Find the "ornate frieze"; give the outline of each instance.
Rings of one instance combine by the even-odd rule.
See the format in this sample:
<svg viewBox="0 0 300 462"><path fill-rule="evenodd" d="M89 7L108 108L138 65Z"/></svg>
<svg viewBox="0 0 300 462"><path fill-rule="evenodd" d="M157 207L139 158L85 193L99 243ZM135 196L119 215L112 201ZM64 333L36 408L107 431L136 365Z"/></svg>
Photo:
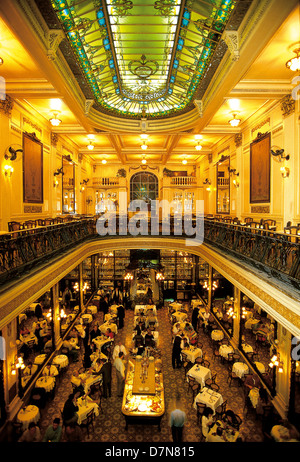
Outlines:
<svg viewBox="0 0 300 462"><path fill-rule="evenodd" d="M223 35L223 38L228 47L229 50L232 56L233 61L237 61L238 60L240 55L239 52L239 41L238 32L236 31L230 30L226 30Z"/></svg>
<svg viewBox="0 0 300 462"><path fill-rule="evenodd" d="M281 109L283 117L286 117L295 112L295 101L290 94L287 94L281 101Z"/></svg>
<svg viewBox="0 0 300 462"><path fill-rule="evenodd" d="M6 94L6 96L4 100L0 99L0 111L2 112L9 117L11 116L12 109L13 109L14 102L13 98Z"/></svg>

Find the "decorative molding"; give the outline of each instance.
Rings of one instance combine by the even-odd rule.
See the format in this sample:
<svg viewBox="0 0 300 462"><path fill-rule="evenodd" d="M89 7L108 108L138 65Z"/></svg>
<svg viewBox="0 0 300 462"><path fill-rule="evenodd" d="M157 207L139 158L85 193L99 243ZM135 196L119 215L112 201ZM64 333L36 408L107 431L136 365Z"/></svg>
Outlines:
<svg viewBox="0 0 300 462"><path fill-rule="evenodd" d="M85 102L85 115L88 115L94 103L94 100L92 99L86 99Z"/></svg>
<svg viewBox="0 0 300 462"><path fill-rule="evenodd" d="M47 45L47 55L49 59L49 60L53 60L56 58L56 54L60 43L65 37L65 36L62 30L58 29L51 29L46 33Z"/></svg>
<svg viewBox="0 0 300 462"><path fill-rule="evenodd" d="M255 205L257 206L251 206L251 213L270 213L270 206L261 206Z"/></svg>
<svg viewBox="0 0 300 462"><path fill-rule="evenodd" d="M43 150L49 153L50 153L50 146L46 144L43 144Z"/></svg>
<svg viewBox="0 0 300 462"><path fill-rule="evenodd" d="M270 125L270 117L267 117L269 118L265 119L256 126L252 128L251 133L252 136L253 134L253 133L265 125L268 124Z"/></svg>
<svg viewBox="0 0 300 462"><path fill-rule="evenodd" d="M28 205L24 206L24 213L42 213L42 206L33 206Z"/></svg>
<svg viewBox="0 0 300 462"><path fill-rule="evenodd" d="M58 141L59 137L58 134L54 133L51 133L51 145L55 147L56 149Z"/></svg>
<svg viewBox="0 0 300 462"><path fill-rule="evenodd" d="M228 150L229 152L230 146L226 146L226 147L222 149L222 150L218 152L218 156L222 154L223 153Z"/></svg>
<svg viewBox="0 0 300 462"><path fill-rule="evenodd" d="M159 167L152 167L148 165L141 165L136 167L131 167L130 166L129 171L134 170L143 169L141 170L146 170L148 168L152 170L159 170Z"/></svg>
<svg viewBox="0 0 300 462"><path fill-rule="evenodd" d="M242 133L236 133L234 137L235 146L238 148L239 147L242 145Z"/></svg>
<svg viewBox="0 0 300 462"><path fill-rule="evenodd" d="M212 163L213 157L212 153L208 153L208 162L211 163Z"/></svg>
<svg viewBox="0 0 300 462"><path fill-rule="evenodd" d="M286 117L290 115L295 112L295 101L292 97L291 94L287 94L281 101L281 109L283 117Z"/></svg>
<svg viewBox="0 0 300 462"><path fill-rule="evenodd" d="M9 117L11 116L11 113L14 105L14 101L12 97L8 95L6 95L6 97L4 100L0 99L0 112L2 112Z"/></svg>
<svg viewBox="0 0 300 462"><path fill-rule="evenodd" d="M10 127L11 131L13 131L20 135L21 137L22 133L21 129L12 123L11 122Z"/></svg>
<svg viewBox="0 0 300 462"><path fill-rule="evenodd" d="M272 135L277 134L275 133L279 133L278 132L283 130L283 125L280 125L280 126L276 128L272 131Z"/></svg>
<svg viewBox="0 0 300 462"><path fill-rule="evenodd" d="M42 135L42 130L39 126L34 123L29 119L27 117L23 117L23 127L25 123L26 124L29 125L36 130Z"/></svg>
<svg viewBox="0 0 300 462"><path fill-rule="evenodd" d="M230 30L226 30L223 35L223 39L228 47L229 50L232 56L232 61L236 61L238 60L240 56L239 51L239 41L238 32L236 31Z"/></svg>
<svg viewBox="0 0 300 462"><path fill-rule="evenodd" d="M203 104L202 100L194 100L194 104L198 112L200 118L201 117L203 116Z"/></svg>

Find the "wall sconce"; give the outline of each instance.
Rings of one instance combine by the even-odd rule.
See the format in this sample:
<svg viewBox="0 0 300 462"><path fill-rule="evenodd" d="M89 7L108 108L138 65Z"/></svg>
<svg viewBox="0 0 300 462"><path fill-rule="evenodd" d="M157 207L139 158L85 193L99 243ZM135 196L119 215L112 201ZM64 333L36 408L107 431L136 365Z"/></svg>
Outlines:
<svg viewBox="0 0 300 462"><path fill-rule="evenodd" d="M18 152L19 153L23 153L23 150L21 146L17 145L12 145L7 148L4 155L4 158L7 160L13 161L17 159Z"/></svg>
<svg viewBox="0 0 300 462"><path fill-rule="evenodd" d="M239 176L239 173L235 171L237 170L235 169L230 169L228 166L228 170L230 175Z"/></svg>
<svg viewBox="0 0 300 462"><path fill-rule="evenodd" d="M127 281L133 280L134 277L132 273L129 272L125 274L124 279L124 280L128 280Z"/></svg>
<svg viewBox="0 0 300 462"><path fill-rule="evenodd" d="M64 167L62 167L58 169L54 172L54 176L57 176L61 174L64 175L63 168Z"/></svg>
<svg viewBox="0 0 300 462"><path fill-rule="evenodd" d="M80 192L83 192L85 188L85 184L86 186L89 181L89 179L84 180L84 178L82 182L80 182Z"/></svg>
<svg viewBox="0 0 300 462"><path fill-rule="evenodd" d="M277 147L276 145L274 148L270 150L271 154L274 158L280 162L283 160L289 161L290 157L291 156L287 155L285 157L284 153L284 149L276 149Z"/></svg>
<svg viewBox="0 0 300 462"><path fill-rule="evenodd" d="M160 273L156 273L156 279L157 281L161 281L165 279L163 274L159 272Z"/></svg>
<svg viewBox="0 0 300 462"><path fill-rule="evenodd" d="M283 178L289 177L290 171L291 170L287 167L284 166L280 168L281 173Z"/></svg>
<svg viewBox="0 0 300 462"><path fill-rule="evenodd" d="M56 127L60 125L62 122L62 120L58 118L58 116L60 113L60 111L56 110L52 110L51 113L52 113L52 117L49 120L52 126Z"/></svg>
<svg viewBox="0 0 300 462"><path fill-rule="evenodd" d="M226 314L229 316L227 317L233 317L231 318L236 319L237 315L236 316L236 312L233 307L233 306L229 306L229 307Z"/></svg>
<svg viewBox="0 0 300 462"><path fill-rule="evenodd" d="M5 165L3 169L4 175L10 178L11 177L14 170L12 166L8 165Z"/></svg>
<svg viewBox="0 0 300 462"><path fill-rule="evenodd" d="M232 117L234 117L227 122L233 127L237 127L240 124L241 120L236 118L237 114L238 113L232 113Z"/></svg>
<svg viewBox="0 0 300 462"><path fill-rule="evenodd" d="M24 359L20 356L21 357L16 357L14 363L11 363L11 373L12 375L16 375L18 369L22 369L22 371L25 367L23 360Z"/></svg>
<svg viewBox="0 0 300 462"><path fill-rule="evenodd" d="M242 309L241 318L244 319L245 319L248 313L246 308L244 307L240 308Z"/></svg>
<svg viewBox="0 0 300 462"><path fill-rule="evenodd" d="M57 179L55 179L53 186L55 188L57 188L59 185L59 183Z"/></svg>
<svg viewBox="0 0 300 462"><path fill-rule="evenodd" d="M208 185L206 188L207 191L211 191L211 186L210 188L211 183L211 180L207 178L203 181L204 186L205 185Z"/></svg>
<svg viewBox="0 0 300 462"><path fill-rule="evenodd" d="M269 366L270 368L277 367L278 367L278 371L279 373L283 373L283 362L280 361L280 357L279 353L275 353L272 357L270 361Z"/></svg>

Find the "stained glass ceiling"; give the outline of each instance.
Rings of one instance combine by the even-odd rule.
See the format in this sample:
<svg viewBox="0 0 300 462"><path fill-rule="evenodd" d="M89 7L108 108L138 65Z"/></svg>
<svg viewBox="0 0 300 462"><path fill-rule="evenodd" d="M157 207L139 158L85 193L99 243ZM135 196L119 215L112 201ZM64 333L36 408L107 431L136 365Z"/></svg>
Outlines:
<svg viewBox="0 0 300 462"><path fill-rule="evenodd" d="M104 111L114 115L138 118L144 117L151 118L174 115L184 112L195 98L197 89L212 61L213 55L232 13L238 4L238 0L132 0L51 0L52 6L81 67L97 105Z"/></svg>

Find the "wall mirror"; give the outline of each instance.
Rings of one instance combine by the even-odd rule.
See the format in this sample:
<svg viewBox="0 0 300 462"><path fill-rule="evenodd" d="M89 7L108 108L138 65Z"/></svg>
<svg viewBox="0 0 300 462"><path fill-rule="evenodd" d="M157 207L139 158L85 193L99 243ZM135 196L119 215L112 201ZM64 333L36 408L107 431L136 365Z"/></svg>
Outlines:
<svg viewBox="0 0 300 462"><path fill-rule="evenodd" d="M75 166L74 162L70 158L70 156L63 156L62 159L63 174L62 201L63 205L62 210L63 213L75 213Z"/></svg>
<svg viewBox="0 0 300 462"><path fill-rule="evenodd" d="M217 197L216 212L223 214L230 214L230 176L229 172L230 166L230 156L222 156L217 163Z"/></svg>

